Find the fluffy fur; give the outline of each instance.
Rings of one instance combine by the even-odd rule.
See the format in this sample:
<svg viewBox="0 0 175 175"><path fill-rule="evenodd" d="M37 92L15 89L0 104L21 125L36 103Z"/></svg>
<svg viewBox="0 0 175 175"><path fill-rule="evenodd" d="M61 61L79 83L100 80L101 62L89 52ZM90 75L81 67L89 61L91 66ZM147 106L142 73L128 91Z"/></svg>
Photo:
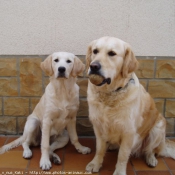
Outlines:
<svg viewBox="0 0 175 175"><path fill-rule="evenodd" d="M163 116L157 111L154 101L139 82L137 77L134 72L137 69L138 63L130 46L122 40L111 37L104 37L90 43L88 49L86 58L88 75L93 74L101 75L110 81L110 83L105 83L100 86L97 86L88 81L88 93L89 115L90 121L92 122L96 137L96 153L94 159L87 165L86 170L89 171L98 172L102 165L104 156L109 143L113 145L118 145L119 147L118 159L115 170L113 175L126 175L126 168L129 157L131 154L144 155L146 162L149 166L155 167L158 163L155 155L159 155L169 157L175 159L175 143L165 139L165 134L166 122ZM100 69L93 70L93 64L99 65ZM129 80L133 79L134 83Z"/></svg>
<svg viewBox="0 0 175 175"><path fill-rule="evenodd" d="M0 148L0 154L22 144L24 149L23 156L25 158L29 158L32 156L32 152L29 146L34 145L34 146L39 145L41 139L41 147L42 155L40 161L40 167L44 170L49 170L51 167L50 157L55 164L60 164L61 161L58 155L54 153L54 150L60 148L64 147L68 142L70 135L70 140L79 153L86 154L90 152L90 149L81 145L78 141L76 130L76 116L79 105L79 88L76 82L76 76L82 72L85 67L83 63L74 55L70 53L64 52L56 52L46 58L44 62L41 63L41 67L44 72L50 76L50 82L47 86L44 93L39 102L36 106L32 114L28 116L25 126L23 135L16 140ZM64 128L67 127L67 130Z"/></svg>

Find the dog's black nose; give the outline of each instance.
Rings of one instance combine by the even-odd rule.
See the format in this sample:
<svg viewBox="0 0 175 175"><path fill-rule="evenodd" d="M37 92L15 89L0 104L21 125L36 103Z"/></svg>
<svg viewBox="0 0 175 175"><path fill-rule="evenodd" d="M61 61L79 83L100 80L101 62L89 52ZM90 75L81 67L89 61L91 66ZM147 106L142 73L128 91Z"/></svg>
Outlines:
<svg viewBox="0 0 175 175"><path fill-rule="evenodd" d="M66 69L64 68L66 67L59 67L58 70L60 73L64 73Z"/></svg>
<svg viewBox="0 0 175 175"><path fill-rule="evenodd" d="M100 70L101 66L99 62L95 62L91 63L90 67L91 71L96 72Z"/></svg>

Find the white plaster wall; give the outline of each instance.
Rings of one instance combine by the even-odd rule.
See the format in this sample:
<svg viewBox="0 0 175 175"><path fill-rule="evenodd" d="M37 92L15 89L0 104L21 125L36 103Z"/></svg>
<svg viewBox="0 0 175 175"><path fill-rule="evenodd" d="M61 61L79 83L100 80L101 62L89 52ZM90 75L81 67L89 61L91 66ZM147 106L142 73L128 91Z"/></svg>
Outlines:
<svg viewBox="0 0 175 175"><path fill-rule="evenodd" d="M130 43L137 56L175 56L175 0L0 0L0 55L46 55L56 51L67 51L72 52L78 55L82 55L86 54L87 45L93 40L106 35L118 37Z"/></svg>

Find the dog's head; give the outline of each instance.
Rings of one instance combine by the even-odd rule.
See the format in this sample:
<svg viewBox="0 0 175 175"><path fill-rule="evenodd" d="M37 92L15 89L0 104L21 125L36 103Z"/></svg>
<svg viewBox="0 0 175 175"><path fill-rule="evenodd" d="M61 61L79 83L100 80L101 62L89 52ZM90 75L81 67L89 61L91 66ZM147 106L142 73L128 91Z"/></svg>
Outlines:
<svg viewBox="0 0 175 175"><path fill-rule="evenodd" d="M96 74L103 77L104 78L102 83L101 84L101 85L105 84L109 84L119 76L123 78L127 78L130 73L135 71L137 69L138 63L138 62L135 57L133 52L130 47L127 43L119 39L112 37L103 37L99 39L92 41L89 46L88 49L86 57L86 67L88 75L95 74Z"/></svg>
<svg viewBox="0 0 175 175"><path fill-rule="evenodd" d="M41 64L41 68L46 74L50 76L54 76L56 78L68 78L71 76L75 77L80 74L80 73L84 71L85 65L81 62L79 58L74 55L75 54L64 52L56 52L51 55L48 56Z"/></svg>

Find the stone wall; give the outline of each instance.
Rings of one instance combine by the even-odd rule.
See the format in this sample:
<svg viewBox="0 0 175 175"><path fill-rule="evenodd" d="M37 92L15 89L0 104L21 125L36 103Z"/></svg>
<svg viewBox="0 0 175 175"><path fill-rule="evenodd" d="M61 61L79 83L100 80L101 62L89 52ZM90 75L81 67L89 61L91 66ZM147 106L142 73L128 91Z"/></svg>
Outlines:
<svg viewBox="0 0 175 175"><path fill-rule="evenodd" d="M40 68L40 62L44 60L47 56L0 56L0 134L11 134L15 135L22 134L25 122L27 117L33 110L40 98L43 93L45 88L49 81L48 77L44 75ZM167 121L167 136L175 136L175 57L136 57L139 61L140 65L138 70L136 73L139 78L141 83L145 88L151 95L155 100L158 109L165 117ZM80 107L77 116L77 130L79 135L84 136L90 136L94 135L93 131L92 126L88 119L88 107L86 98L87 84L87 78L84 72L78 79L78 83L80 87ZM84 56L79 56L85 64Z"/></svg>

